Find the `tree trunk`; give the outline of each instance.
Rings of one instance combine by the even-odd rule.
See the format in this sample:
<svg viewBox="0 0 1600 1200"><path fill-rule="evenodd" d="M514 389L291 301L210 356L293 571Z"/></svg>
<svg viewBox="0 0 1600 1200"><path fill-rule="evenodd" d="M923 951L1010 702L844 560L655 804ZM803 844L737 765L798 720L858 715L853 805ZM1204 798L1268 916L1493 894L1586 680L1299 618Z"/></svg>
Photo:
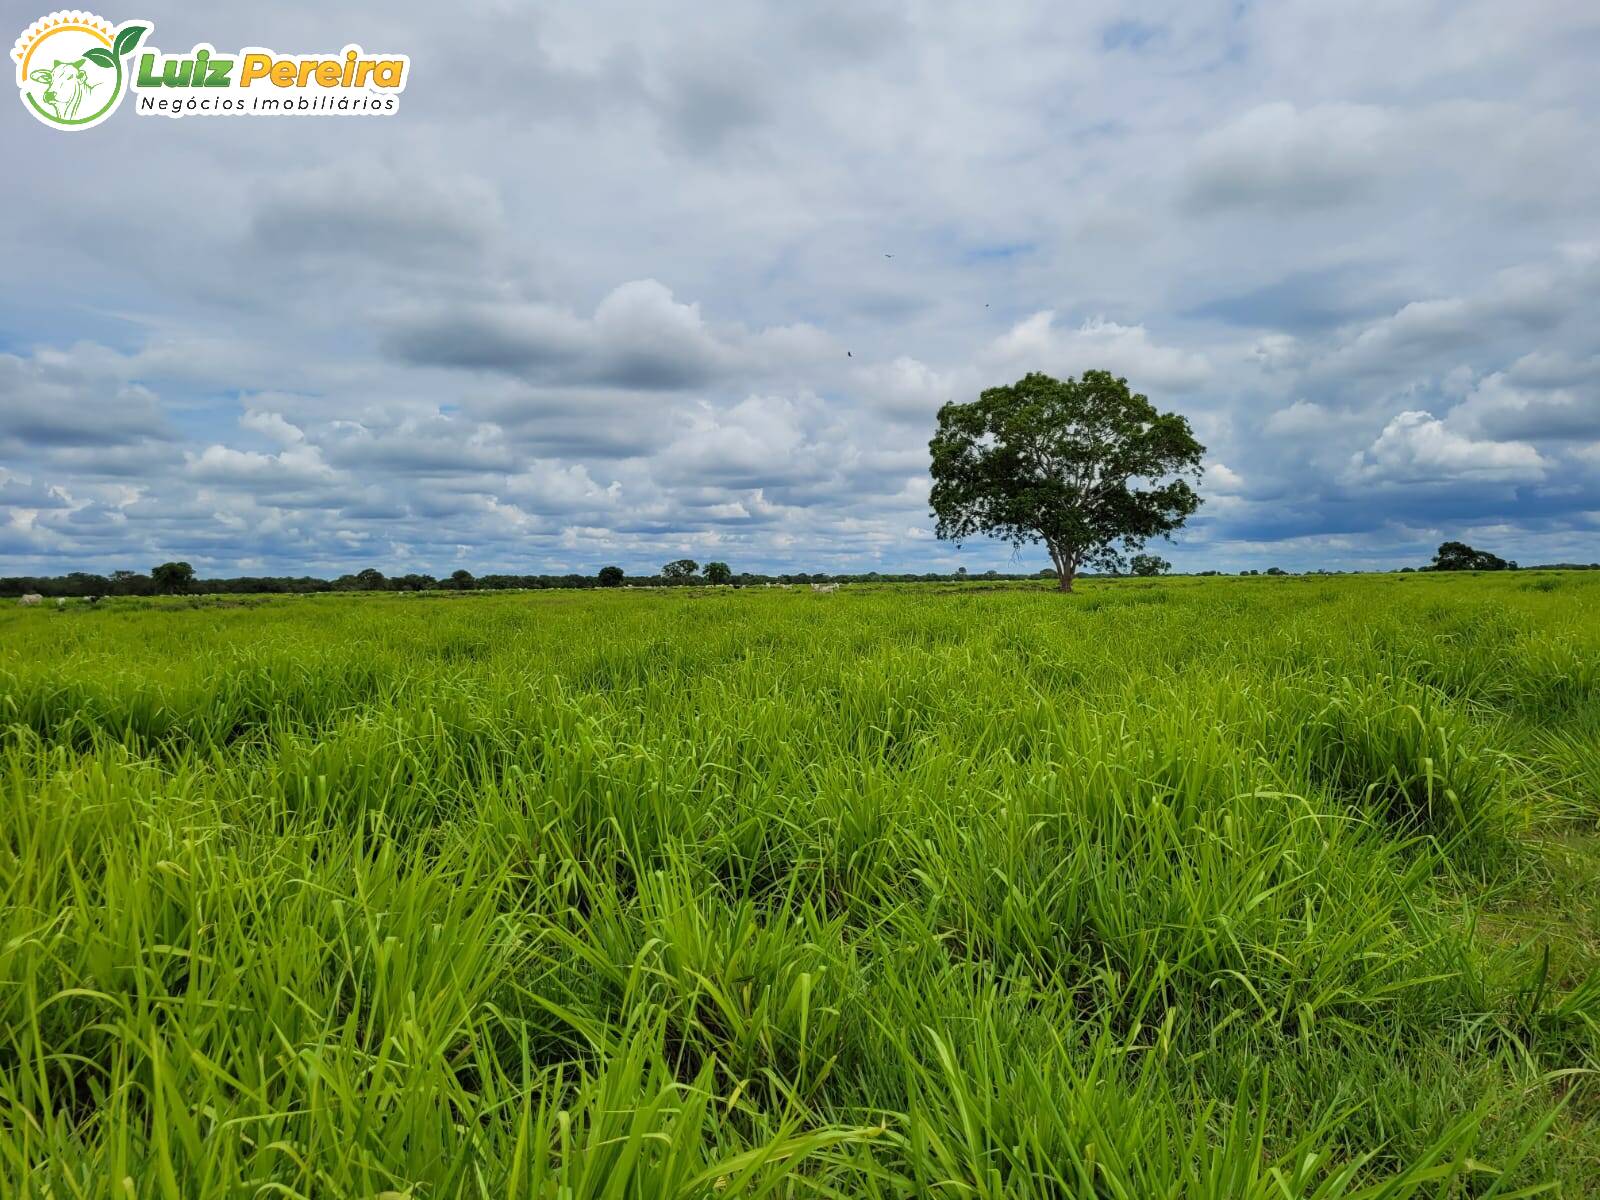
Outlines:
<svg viewBox="0 0 1600 1200"><path fill-rule="evenodd" d="M1071 593L1073 589L1073 582L1076 571L1076 562L1066 553L1060 550L1054 545L1047 541L1046 544L1058 577L1058 591L1065 593Z"/></svg>

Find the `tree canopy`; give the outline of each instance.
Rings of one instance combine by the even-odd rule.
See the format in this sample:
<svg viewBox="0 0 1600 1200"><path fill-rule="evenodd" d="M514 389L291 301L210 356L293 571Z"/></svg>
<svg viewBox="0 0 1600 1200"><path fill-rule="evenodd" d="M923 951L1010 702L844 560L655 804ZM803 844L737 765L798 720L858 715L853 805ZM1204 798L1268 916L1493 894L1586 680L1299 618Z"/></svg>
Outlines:
<svg viewBox="0 0 1600 1200"><path fill-rule="evenodd" d="M1515 569L1516 564L1503 559L1490 552L1477 550L1460 541L1447 541L1441 544L1429 569L1440 571L1469 570L1494 570Z"/></svg>
<svg viewBox="0 0 1600 1200"><path fill-rule="evenodd" d="M613 565L609 565L601 568L598 573L597 578L600 585L606 587L614 587L621 586L624 581L624 573L621 567Z"/></svg>
<svg viewBox="0 0 1600 1200"><path fill-rule="evenodd" d="M946 404L939 410L937 431L930 443L933 484L930 500L938 537L958 542L982 534L1020 545L1043 540L1054 564L1062 591L1069 591L1081 567L1122 568L1125 553L1141 549L1150 538L1170 536L1202 502L1196 490L1204 451L1183 415L1159 412L1144 395L1131 392L1125 379L1095 369L1065 380L1034 372L1012 385L985 389L975 402Z"/></svg>
<svg viewBox="0 0 1600 1200"><path fill-rule="evenodd" d="M1136 576L1158 576L1170 570L1172 563L1157 555L1145 553L1134 554L1130 560L1130 569L1132 574Z"/></svg>
<svg viewBox="0 0 1600 1200"><path fill-rule="evenodd" d="M187 562L179 561L160 564L152 569L151 576L155 589L159 592L170 594L178 594L186 592L195 577L194 568Z"/></svg>
<svg viewBox="0 0 1600 1200"><path fill-rule="evenodd" d="M664 579L677 581L686 580L694 576L699 570L699 564L693 559L683 558L663 565L661 573Z"/></svg>
<svg viewBox="0 0 1600 1200"><path fill-rule="evenodd" d="M704 571L707 581L716 585L727 584L733 579L733 572L728 564L718 561L713 561L706 564Z"/></svg>

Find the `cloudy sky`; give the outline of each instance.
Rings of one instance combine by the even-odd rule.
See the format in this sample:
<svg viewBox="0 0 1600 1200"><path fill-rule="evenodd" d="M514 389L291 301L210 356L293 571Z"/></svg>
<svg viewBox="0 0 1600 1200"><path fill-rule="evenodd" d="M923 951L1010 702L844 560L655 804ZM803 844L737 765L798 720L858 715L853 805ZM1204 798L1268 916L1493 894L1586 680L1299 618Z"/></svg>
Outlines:
<svg viewBox="0 0 1600 1200"><path fill-rule="evenodd" d="M1039 569L1043 552L932 540L926 450L937 406L1036 369L1061 374L1105 366L1191 421L1208 449L1203 510L1165 554L1182 568L1385 567L1425 561L1438 541L1456 536L1526 562L1600 558L1600 7L1589 0L1110 4L699 3L186 3L152 0L108 20L153 19L155 46L335 50L350 42L412 56L412 76L394 118L155 118L123 111L78 136L46 129L7 101L0 235L13 285L0 294L0 573L134 567L185 557L204 574L381 570L645 571L682 554L754 570Z"/></svg>

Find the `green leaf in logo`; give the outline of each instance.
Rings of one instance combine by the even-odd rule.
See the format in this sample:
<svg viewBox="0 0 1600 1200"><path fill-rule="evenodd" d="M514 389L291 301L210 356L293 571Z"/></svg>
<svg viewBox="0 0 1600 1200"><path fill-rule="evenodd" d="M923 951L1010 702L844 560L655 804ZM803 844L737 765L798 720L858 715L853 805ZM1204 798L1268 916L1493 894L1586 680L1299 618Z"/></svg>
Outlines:
<svg viewBox="0 0 1600 1200"><path fill-rule="evenodd" d="M150 27L146 25L129 25L121 30L115 37L113 53L118 59L133 51L144 35L148 32Z"/></svg>
<svg viewBox="0 0 1600 1200"><path fill-rule="evenodd" d="M115 67L115 61L110 51L103 47L94 47L85 52L84 57L88 61L105 68L111 68Z"/></svg>

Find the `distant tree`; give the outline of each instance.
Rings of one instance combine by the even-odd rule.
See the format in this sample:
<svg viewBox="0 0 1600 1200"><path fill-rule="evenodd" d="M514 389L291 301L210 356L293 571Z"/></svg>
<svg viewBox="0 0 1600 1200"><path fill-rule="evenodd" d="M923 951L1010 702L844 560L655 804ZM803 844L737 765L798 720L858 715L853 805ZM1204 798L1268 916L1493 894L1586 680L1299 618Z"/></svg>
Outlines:
<svg viewBox="0 0 1600 1200"><path fill-rule="evenodd" d="M1489 552L1476 550L1463 542L1447 541L1440 545L1429 569L1437 571L1482 570L1503 570L1513 565Z"/></svg>
<svg viewBox="0 0 1600 1200"><path fill-rule="evenodd" d="M475 576L465 569L458 569L450 575L450 583L456 590L473 590L476 586Z"/></svg>
<svg viewBox="0 0 1600 1200"><path fill-rule="evenodd" d="M957 569L956 574L958 578L965 579L968 574L967 567L963 566Z"/></svg>
<svg viewBox="0 0 1600 1200"><path fill-rule="evenodd" d="M1031 373L1013 385L986 389L974 403L947 403L939 410L937 431L930 443L932 486L930 500L938 538L958 541L984 533L1020 545L1042 539L1057 570L1060 590L1068 593L1081 567L1120 567L1123 551L1140 550L1150 538L1170 536L1197 508L1201 499L1183 476L1199 480L1203 451L1182 415L1158 412L1145 395L1131 392L1125 380L1104 371L1086 371L1081 378L1056 379L1041 373Z"/></svg>
<svg viewBox="0 0 1600 1200"><path fill-rule="evenodd" d="M1280 567L1269 567L1265 573L1270 576L1283 576L1288 573Z"/></svg>
<svg viewBox="0 0 1600 1200"><path fill-rule="evenodd" d="M193 567L186 562L166 562L152 569L151 578L157 591L163 594L185 594L196 576Z"/></svg>
<svg viewBox="0 0 1600 1200"><path fill-rule="evenodd" d="M609 565L600 569L597 576L599 585L603 587L616 587L621 586L624 580L624 572L619 566Z"/></svg>
<svg viewBox="0 0 1600 1200"><path fill-rule="evenodd" d="M65 577L66 588L71 595L107 595L110 590L110 579L97 574L82 572L70 572Z"/></svg>
<svg viewBox="0 0 1600 1200"><path fill-rule="evenodd" d="M130 570L123 569L113 571L109 581L112 594L121 595L141 595L153 590L153 582L150 577Z"/></svg>
<svg viewBox="0 0 1600 1200"><path fill-rule="evenodd" d="M733 573L729 565L723 562L713 561L706 564L704 571L707 581L715 585L727 584L732 578Z"/></svg>
<svg viewBox="0 0 1600 1200"><path fill-rule="evenodd" d="M355 585L358 590L381 590L385 588L387 581L384 575L375 568L366 568L355 575Z"/></svg>
<svg viewBox="0 0 1600 1200"><path fill-rule="evenodd" d="M685 581L695 576L699 569L699 565L695 560L684 558L663 565L661 573L663 578L673 581Z"/></svg>
<svg viewBox="0 0 1600 1200"><path fill-rule="evenodd" d="M1140 553L1131 557L1129 564L1131 573L1136 576L1155 576L1163 574L1171 568L1171 563L1155 554Z"/></svg>

